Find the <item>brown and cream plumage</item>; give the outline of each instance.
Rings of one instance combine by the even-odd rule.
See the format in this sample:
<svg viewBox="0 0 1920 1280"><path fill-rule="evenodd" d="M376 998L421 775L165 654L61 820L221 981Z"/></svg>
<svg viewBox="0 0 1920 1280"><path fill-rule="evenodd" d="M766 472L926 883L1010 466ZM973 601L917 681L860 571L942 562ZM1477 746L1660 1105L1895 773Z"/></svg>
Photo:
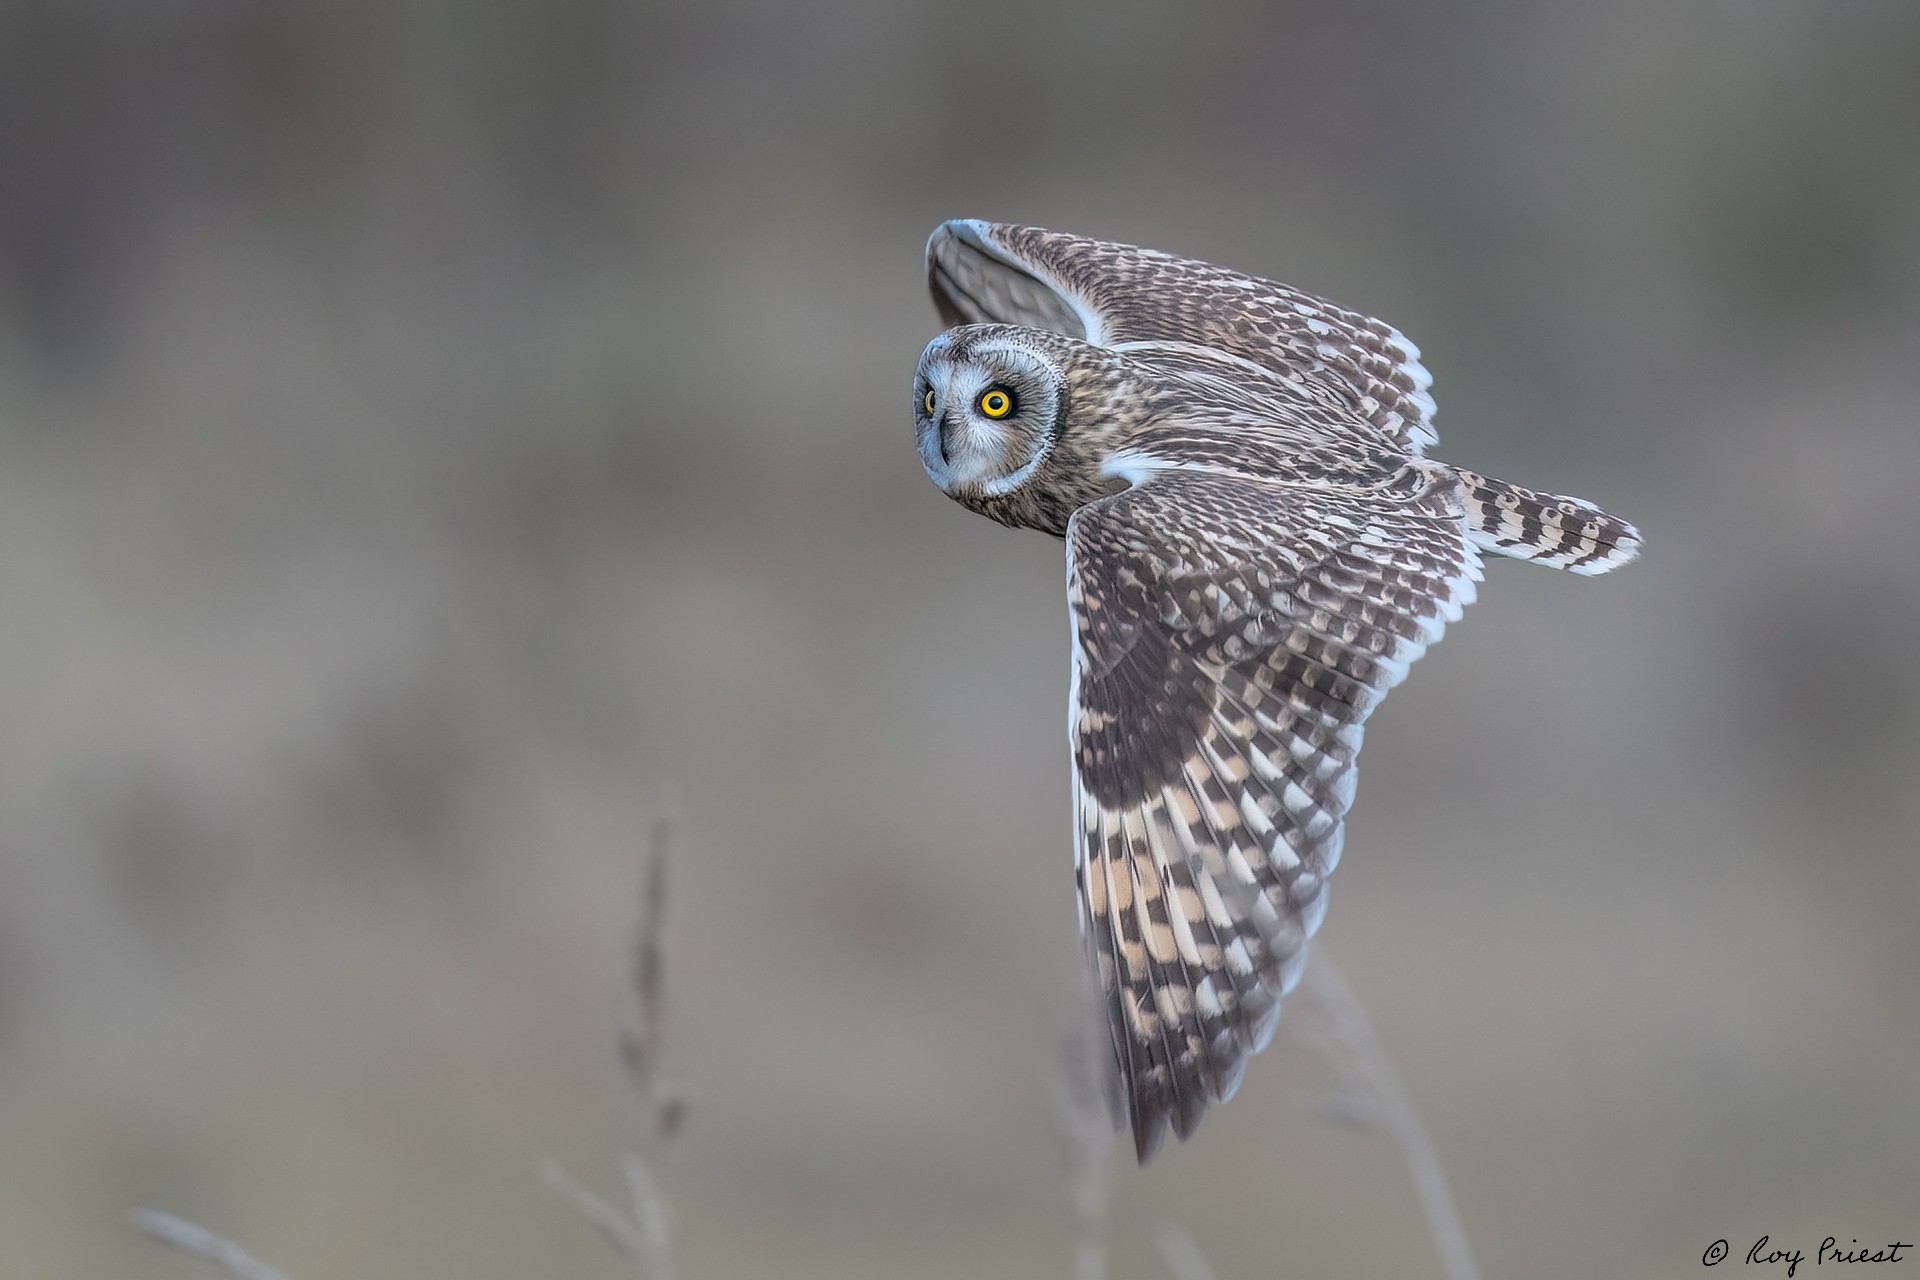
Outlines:
<svg viewBox="0 0 1920 1280"><path fill-rule="evenodd" d="M1139 1158L1150 1158L1168 1126L1189 1137L1207 1105L1232 1096L1249 1056L1265 1045L1327 905L1327 878L1338 862L1365 717L1474 597L1484 551L1597 575L1632 560L1640 544L1633 527L1580 500L1537 493L1427 459L1434 406L1417 349L1392 327L1286 286L1134 247L1013 225L954 220L933 233L926 255L933 300L948 328L922 354L914 391L921 460L948 496L995 520L1065 538L1073 635L1070 724L1081 928L1105 999L1115 1061Z"/></svg>

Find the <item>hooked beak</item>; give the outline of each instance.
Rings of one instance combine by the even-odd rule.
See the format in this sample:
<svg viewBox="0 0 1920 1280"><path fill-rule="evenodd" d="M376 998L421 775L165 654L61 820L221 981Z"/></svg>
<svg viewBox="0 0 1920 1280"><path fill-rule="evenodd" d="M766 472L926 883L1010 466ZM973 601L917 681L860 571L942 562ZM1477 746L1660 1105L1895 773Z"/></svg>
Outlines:
<svg viewBox="0 0 1920 1280"><path fill-rule="evenodd" d="M952 462L951 453L951 444L952 434L956 427L950 412L942 411L937 424L939 449L942 462L950 466Z"/></svg>

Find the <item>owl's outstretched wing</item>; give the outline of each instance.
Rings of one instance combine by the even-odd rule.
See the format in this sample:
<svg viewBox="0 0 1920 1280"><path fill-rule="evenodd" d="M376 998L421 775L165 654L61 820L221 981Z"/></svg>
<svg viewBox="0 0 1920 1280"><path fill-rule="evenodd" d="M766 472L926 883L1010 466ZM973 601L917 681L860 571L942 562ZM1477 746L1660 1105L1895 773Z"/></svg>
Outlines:
<svg viewBox="0 0 1920 1280"><path fill-rule="evenodd" d="M1319 489L1200 471L1165 470L1076 512L1068 526L1069 600L1075 631L1071 718L1079 896L1084 937L1098 974L1139 1160L1150 1158L1169 1124L1184 1139L1209 1105L1234 1093L1248 1056L1265 1045L1327 903L1326 878L1338 861L1365 717L1473 597L1481 565L1464 532L1457 481L1414 461L1373 488Z"/></svg>
<svg viewBox="0 0 1920 1280"><path fill-rule="evenodd" d="M927 246L928 287L945 324L1004 323L1051 330L1110 347L1245 366L1277 398L1303 398L1340 411L1356 429L1415 455L1437 442L1430 377L1415 346L1392 326L1288 286L1159 252L1036 228L956 219L937 228Z"/></svg>

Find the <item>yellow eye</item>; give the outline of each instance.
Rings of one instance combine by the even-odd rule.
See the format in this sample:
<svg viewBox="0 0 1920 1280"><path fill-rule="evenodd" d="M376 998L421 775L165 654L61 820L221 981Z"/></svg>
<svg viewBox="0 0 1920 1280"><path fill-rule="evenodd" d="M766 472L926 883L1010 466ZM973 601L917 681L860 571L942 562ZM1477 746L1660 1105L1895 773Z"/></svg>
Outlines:
<svg viewBox="0 0 1920 1280"><path fill-rule="evenodd" d="M998 388L992 388L983 393L978 402L979 411L991 419L1001 419L1009 415L1013 409L1013 400L1007 392Z"/></svg>
<svg viewBox="0 0 1920 1280"><path fill-rule="evenodd" d="M931 416L935 410L936 400L934 391L930 389L926 392L923 402L924 410L927 415Z"/></svg>

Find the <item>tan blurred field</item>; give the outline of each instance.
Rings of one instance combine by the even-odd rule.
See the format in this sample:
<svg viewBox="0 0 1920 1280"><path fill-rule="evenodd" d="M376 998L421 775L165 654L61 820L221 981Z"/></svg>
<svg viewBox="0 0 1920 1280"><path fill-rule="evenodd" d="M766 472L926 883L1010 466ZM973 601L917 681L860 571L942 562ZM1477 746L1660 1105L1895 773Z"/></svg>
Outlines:
<svg viewBox="0 0 1920 1280"><path fill-rule="evenodd" d="M914 359L937 325L919 279L923 239L946 216L1001 217L1149 244L1289 281L1389 319L1425 350L1446 460L1603 502L1647 534L1643 563L1596 582L1497 563L1472 611L1376 717L1324 942L1369 1009L1429 1125L1487 1277L1692 1275L1710 1242L1913 1239L1920 1222L1920 499L1920 7L1797 0L1308 6L440 0L434 3L28 0L0 6L0 1078L0 1275L45 1280L191 1274L126 1226L134 1205L204 1221L302 1280L630 1275L533 1176L542 1155L611 1190L633 1107L614 1053L647 822L669 811L680 829L667 922L670 1056L693 1110L666 1170L682 1277L1066 1277L1075 1234L1052 1112L1057 1025L1075 950L1062 733L1067 639L1058 544L991 526L942 498L919 471L906 399ZM1406 1175L1389 1144L1316 1118L1330 1068L1285 1034L1194 1141L1115 1181L1115 1280L1164 1275L1153 1232L1181 1223L1223 1279L1439 1275Z"/></svg>

